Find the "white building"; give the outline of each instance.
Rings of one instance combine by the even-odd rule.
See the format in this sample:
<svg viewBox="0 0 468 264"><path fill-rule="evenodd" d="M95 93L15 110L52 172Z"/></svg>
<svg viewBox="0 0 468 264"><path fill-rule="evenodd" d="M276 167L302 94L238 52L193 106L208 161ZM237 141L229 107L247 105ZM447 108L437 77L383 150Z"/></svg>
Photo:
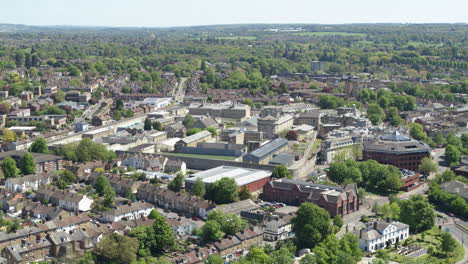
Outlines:
<svg viewBox="0 0 468 264"><path fill-rule="evenodd" d="M91 207L93 203L93 199L90 198L85 195L74 193L69 193L69 194L65 196L61 199L59 201L59 207L60 207L66 210L73 211L83 211L83 212L91 210Z"/></svg>
<svg viewBox="0 0 468 264"><path fill-rule="evenodd" d="M185 236L192 235L193 231L200 228L204 225L204 222L200 221L195 221L191 219L183 217L176 219L167 219L168 222L171 226L173 230L175 235L181 237Z"/></svg>
<svg viewBox="0 0 468 264"><path fill-rule="evenodd" d="M151 98L146 98L142 101L139 101L135 103L138 105L147 105L151 106L155 109L159 109L170 105L172 99L170 98L161 98L149 97Z"/></svg>
<svg viewBox="0 0 468 264"><path fill-rule="evenodd" d="M409 226L403 223L395 221L392 222L388 221L376 221L367 223L366 227L358 231L355 231L356 236L359 238L359 244L361 249L367 252L373 252L377 250L385 248L396 243L400 243L401 242L409 237Z"/></svg>
<svg viewBox="0 0 468 264"><path fill-rule="evenodd" d="M103 213L102 221L107 222L114 222L119 221L123 219L130 220L141 219L139 218L147 217L154 208L152 204L142 201L125 205L117 206L117 208L109 210Z"/></svg>
<svg viewBox="0 0 468 264"><path fill-rule="evenodd" d="M41 185L46 185L50 183L50 176L47 174L36 174L34 175L29 175L22 177L12 178L8 178L5 182L5 189L11 192L21 192L37 190Z"/></svg>
<svg viewBox="0 0 468 264"><path fill-rule="evenodd" d="M289 215L278 216L280 215L274 215L265 223L264 232L264 240L269 241L275 241L287 239L293 236L291 220L292 220L293 216L288 214Z"/></svg>

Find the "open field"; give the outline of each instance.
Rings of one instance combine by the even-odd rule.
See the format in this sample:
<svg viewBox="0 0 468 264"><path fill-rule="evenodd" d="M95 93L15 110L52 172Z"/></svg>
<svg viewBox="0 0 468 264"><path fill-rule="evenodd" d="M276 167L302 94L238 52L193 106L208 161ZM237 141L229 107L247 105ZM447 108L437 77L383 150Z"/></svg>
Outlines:
<svg viewBox="0 0 468 264"><path fill-rule="evenodd" d="M359 33L341 32L300 32L298 33L292 33L292 35L305 36L349 36L364 37L367 35L363 33Z"/></svg>
<svg viewBox="0 0 468 264"><path fill-rule="evenodd" d="M255 40L258 38L255 36L224 36L222 37L217 37L215 38L221 39L232 40L236 40L240 39L245 40Z"/></svg>

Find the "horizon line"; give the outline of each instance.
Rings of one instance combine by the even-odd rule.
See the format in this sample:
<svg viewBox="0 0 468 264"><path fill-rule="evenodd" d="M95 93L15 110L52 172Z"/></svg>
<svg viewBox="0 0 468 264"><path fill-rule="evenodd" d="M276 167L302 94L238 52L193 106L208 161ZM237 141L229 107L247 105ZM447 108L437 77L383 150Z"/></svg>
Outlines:
<svg viewBox="0 0 468 264"><path fill-rule="evenodd" d="M457 25L468 24L468 22L360 22L338 23L303 23L305 22L296 23L292 22L288 23L280 23L276 22L268 23L232 23L210 24L196 24L190 25L168 26L130 26L108 25L91 25L69 24L47 24L43 25L37 24L36 25L32 24L12 23L4 22L0 22L0 25L22 26L35 27L59 27L92 28L130 28L151 29L153 28L158 29L179 28L202 27L221 26L262 25L303 25L308 26L313 25L334 26L357 25L393 25L439 25L443 24L448 25Z"/></svg>

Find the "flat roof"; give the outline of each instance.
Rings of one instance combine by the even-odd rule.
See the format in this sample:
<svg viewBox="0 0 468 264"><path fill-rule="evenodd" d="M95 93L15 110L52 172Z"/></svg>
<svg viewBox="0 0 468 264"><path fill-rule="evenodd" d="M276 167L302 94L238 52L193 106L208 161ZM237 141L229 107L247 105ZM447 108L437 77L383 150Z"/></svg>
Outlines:
<svg viewBox="0 0 468 264"><path fill-rule="evenodd" d="M242 186L262 179L270 177L272 173L269 171L253 169L245 168L230 166L221 166L193 174L185 180L188 182L194 183L197 178L201 178L204 183L210 184L215 182L223 178L231 178L235 180L238 186Z"/></svg>
<svg viewBox="0 0 468 264"><path fill-rule="evenodd" d="M92 135L96 134L110 130L112 130L112 128L110 127L103 127L105 128L100 128L86 132L86 133L83 134L85 135Z"/></svg>
<svg viewBox="0 0 468 264"><path fill-rule="evenodd" d="M9 130L32 130L36 129L36 126L12 126L14 127L10 127Z"/></svg>

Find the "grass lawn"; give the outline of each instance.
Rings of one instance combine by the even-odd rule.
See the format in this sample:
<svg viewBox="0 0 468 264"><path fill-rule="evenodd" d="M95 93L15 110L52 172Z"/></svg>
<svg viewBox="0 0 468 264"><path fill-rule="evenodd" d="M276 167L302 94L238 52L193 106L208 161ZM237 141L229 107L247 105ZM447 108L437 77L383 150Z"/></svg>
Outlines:
<svg viewBox="0 0 468 264"><path fill-rule="evenodd" d="M321 144L321 140L319 139L315 139L313 144L312 147L312 152L318 152Z"/></svg>
<svg viewBox="0 0 468 264"><path fill-rule="evenodd" d="M298 33L292 33L292 35L305 36L345 36L351 36L364 37L367 35L363 33L359 33L341 32L300 32Z"/></svg>
<svg viewBox="0 0 468 264"><path fill-rule="evenodd" d="M418 258L412 258L403 256L396 254L396 250L392 249L388 250L389 256L391 260L404 264L413 264L426 263L431 264L454 263L462 259L464 255L464 250L461 244L457 242L457 245L454 251L450 253L446 257L445 252L440 252L440 245L441 245L439 232L446 232L442 230L440 230L435 226L433 228L417 235L413 235L402 243L404 245L417 245L423 248L427 249L432 246L435 250L434 254L429 254L429 252L425 255Z"/></svg>
<svg viewBox="0 0 468 264"><path fill-rule="evenodd" d="M234 161L237 157L229 156L225 156L207 155L190 154L182 153L174 153L164 152L160 152L160 153L165 155L178 157L197 158L209 159L224 160Z"/></svg>

